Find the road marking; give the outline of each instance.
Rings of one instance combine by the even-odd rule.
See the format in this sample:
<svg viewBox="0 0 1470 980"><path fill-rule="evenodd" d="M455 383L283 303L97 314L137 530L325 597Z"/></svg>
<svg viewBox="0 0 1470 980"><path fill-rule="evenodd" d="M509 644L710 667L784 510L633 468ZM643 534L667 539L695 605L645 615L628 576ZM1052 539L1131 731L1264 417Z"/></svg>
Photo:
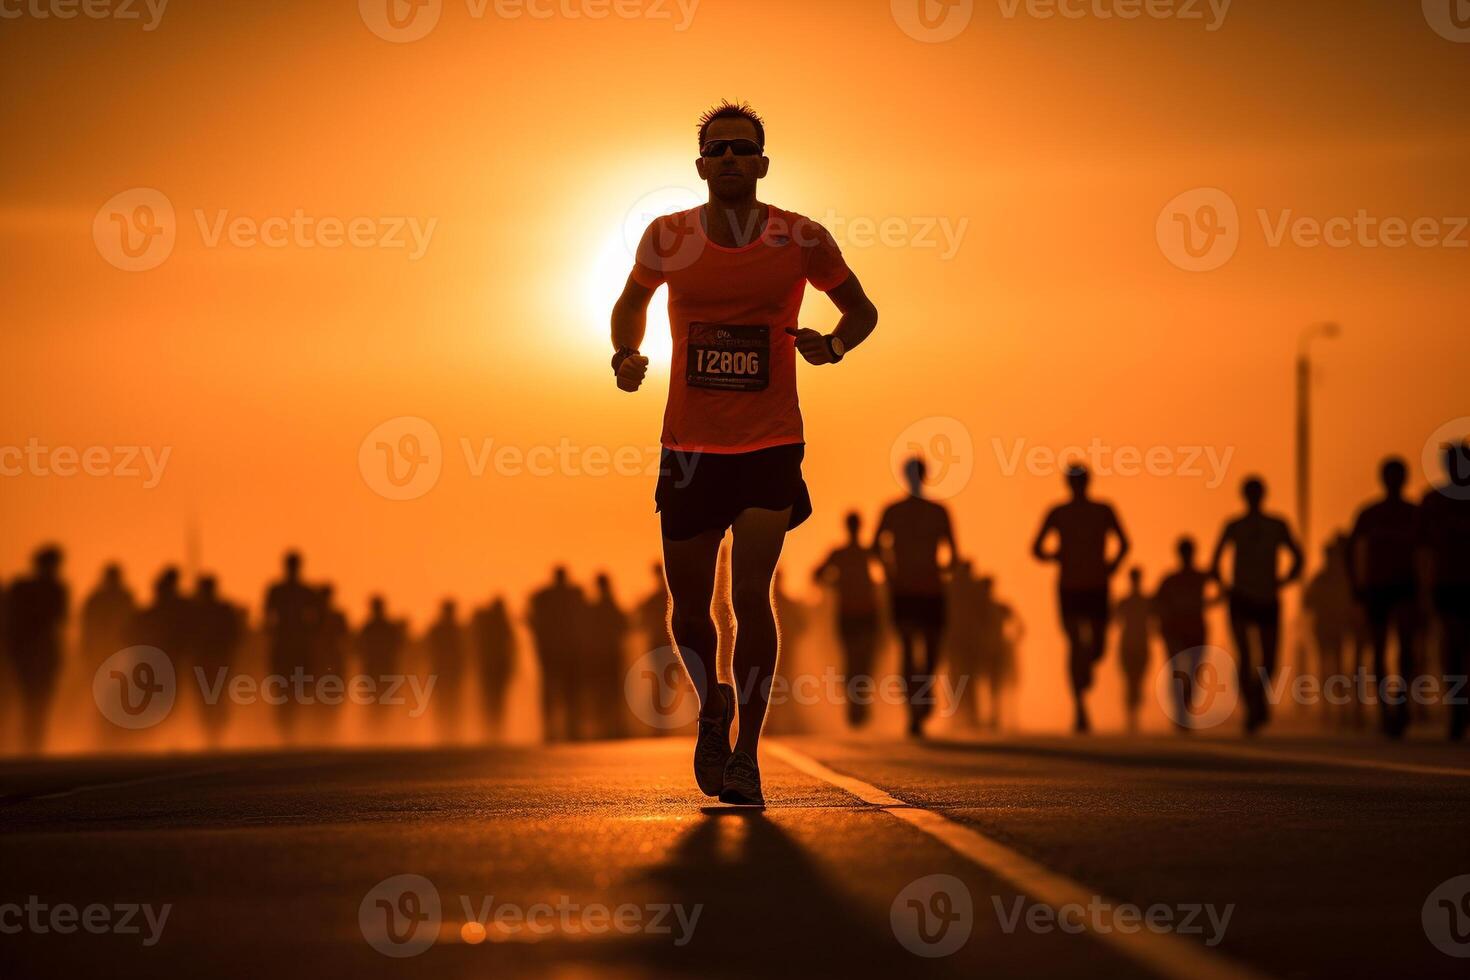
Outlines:
<svg viewBox="0 0 1470 980"><path fill-rule="evenodd" d="M13 802L21 802L62 798L86 792L96 791L191 778L197 776L234 771L239 767L217 767L213 768L192 770L179 773L165 773L130 779L97 783L80 784L60 791L25 796L19 795L5 798Z"/></svg>
<svg viewBox="0 0 1470 980"><path fill-rule="evenodd" d="M829 783L903 821L934 838L987 871L1006 880L1039 902L1057 909L1068 904L1085 906L1094 901L1116 905L1097 891L1050 870L968 826L956 822L936 812L910 804L869 783L835 771L816 760L780 742L768 741L764 747L772 754L803 773ZM1093 936L1159 975L1180 980L1259 980L1263 975L1232 962L1205 947L1174 934L1147 931L1123 932L1114 926L1111 912L1099 915L1101 929L1092 931Z"/></svg>

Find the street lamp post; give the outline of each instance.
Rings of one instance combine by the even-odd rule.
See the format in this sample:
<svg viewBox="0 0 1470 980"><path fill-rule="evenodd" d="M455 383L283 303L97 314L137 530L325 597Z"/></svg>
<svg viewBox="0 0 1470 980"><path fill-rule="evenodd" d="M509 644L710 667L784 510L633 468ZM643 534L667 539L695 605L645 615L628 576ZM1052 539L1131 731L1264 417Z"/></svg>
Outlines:
<svg viewBox="0 0 1470 980"><path fill-rule="evenodd" d="M1340 333L1339 325L1330 321L1307 326L1300 334L1297 363L1296 408L1297 422L1296 461L1297 517L1299 535L1307 566L1315 553L1312 548L1310 521L1311 487L1311 342L1318 338L1336 338Z"/></svg>

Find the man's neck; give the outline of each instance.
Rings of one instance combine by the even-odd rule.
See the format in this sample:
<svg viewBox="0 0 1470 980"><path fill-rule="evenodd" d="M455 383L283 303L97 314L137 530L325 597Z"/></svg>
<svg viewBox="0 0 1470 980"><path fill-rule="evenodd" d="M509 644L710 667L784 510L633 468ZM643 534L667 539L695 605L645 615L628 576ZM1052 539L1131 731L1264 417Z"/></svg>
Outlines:
<svg viewBox="0 0 1470 980"><path fill-rule="evenodd" d="M764 229L767 215L767 206L759 202L753 195L736 200L722 200L711 196L703 212L703 219L706 233L711 241L720 246L730 248L744 247L757 239Z"/></svg>

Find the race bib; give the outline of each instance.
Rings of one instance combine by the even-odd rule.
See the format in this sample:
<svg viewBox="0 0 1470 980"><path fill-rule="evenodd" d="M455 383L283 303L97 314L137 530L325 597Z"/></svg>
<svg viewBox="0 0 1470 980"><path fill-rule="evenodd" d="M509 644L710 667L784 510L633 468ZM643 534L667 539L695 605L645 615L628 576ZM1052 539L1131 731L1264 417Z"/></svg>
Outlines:
<svg viewBox="0 0 1470 980"><path fill-rule="evenodd" d="M692 387L731 391L755 392L765 390L769 383L770 337L768 325L735 325L692 323L689 328L687 345L686 384Z"/></svg>

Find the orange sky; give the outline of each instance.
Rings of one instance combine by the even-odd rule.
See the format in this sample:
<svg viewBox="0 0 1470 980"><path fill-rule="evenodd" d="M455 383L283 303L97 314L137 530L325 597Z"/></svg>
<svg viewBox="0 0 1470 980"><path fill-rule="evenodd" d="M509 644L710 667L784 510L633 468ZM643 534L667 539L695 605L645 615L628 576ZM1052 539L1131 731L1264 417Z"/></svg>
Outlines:
<svg viewBox="0 0 1470 980"><path fill-rule="evenodd" d="M30 0L0 27L4 137L0 447L146 447L169 456L156 487L139 477L42 474L28 464L0 479L0 578L17 573L40 538L64 542L74 585L90 586L102 561L120 555L141 590L163 562L181 560L191 520L227 592L255 603L287 544L305 549L308 573L334 578L354 617L378 587L421 620L441 594L521 593L561 558L581 577L608 568L627 599L643 592L658 543L650 477L473 473L463 447L538 447L650 451L657 439L668 353L636 398L616 392L607 368L607 309L629 266L623 238L647 202L694 199L694 119L719 97L748 98L766 115L772 168L762 198L828 222L883 316L876 335L839 368L800 368L815 519L788 540L787 575L802 587L851 505L870 515L897 490L888 461L900 433L932 416L958 419L972 476L950 499L963 549L999 580L1032 625L1027 703L1038 703L1059 659L1048 570L1028 560L1029 536L1062 485L1054 470L1007 467L1017 447L1168 448L1175 469L1198 447L1229 463L1222 475L1100 475L1097 492L1117 504L1152 583L1182 530L1212 541L1247 472L1266 473L1278 508L1292 505L1292 359L1304 325L1334 318L1344 335L1319 344L1317 532L1342 521L1373 489L1376 460L1392 450L1414 461L1440 425L1468 415L1466 303L1470 143L1470 45L1439 35L1417 2L1234 2L1222 20L1109 16L1127 0L1088 0L1081 17L1038 17L1008 2L975 3L968 27L943 44L910 38L886 2L700 0L687 21L672 0L626 0L623 9L668 17L566 17L593 2L558 0L553 18L495 16L496 7L445 0L434 28L416 42L390 43L369 30L373 4L168 4L157 21L40 17ZM358 450L375 425L405 415L429 421L443 444L439 482L414 501L385 500L363 479ZM1220 188L1238 208L1238 251L1213 272L1187 272L1172 263L1156 232L1164 205L1193 188ZM153 188L173 207L174 251L154 269L123 271L93 241L99 208L130 188ZM407 248L244 244L211 235L219 223L297 215L426 231L421 256ZM1441 245L1315 247L1273 237L1283 218L1326 219L1431 219ZM804 320L830 328L836 313L813 294Z"/></svg>

